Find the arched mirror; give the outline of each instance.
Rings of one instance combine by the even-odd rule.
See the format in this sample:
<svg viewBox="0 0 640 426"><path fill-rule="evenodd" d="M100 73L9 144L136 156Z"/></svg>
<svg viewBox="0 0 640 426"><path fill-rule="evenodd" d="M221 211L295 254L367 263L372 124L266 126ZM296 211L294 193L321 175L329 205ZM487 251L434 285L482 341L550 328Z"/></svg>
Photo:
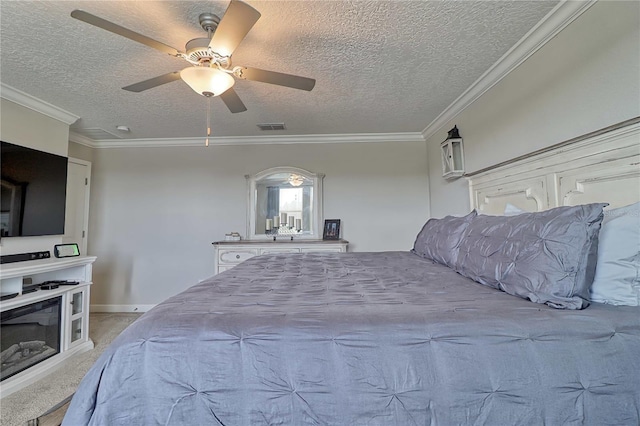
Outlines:
<svg viewBox="0 0 640 426"><path fill-rule="evenodd" d="M322 235L322 184L323 174L318 174L294 167L275 167L258 173L252 176L247 175L248 197L247 239L263 239L267 238L284 239L319 239Z"/></svg>

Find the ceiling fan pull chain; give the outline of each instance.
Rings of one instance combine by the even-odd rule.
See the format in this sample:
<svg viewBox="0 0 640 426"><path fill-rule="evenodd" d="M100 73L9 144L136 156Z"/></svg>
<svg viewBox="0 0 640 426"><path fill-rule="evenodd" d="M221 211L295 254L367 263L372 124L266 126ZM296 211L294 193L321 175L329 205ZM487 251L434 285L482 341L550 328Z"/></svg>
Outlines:
<svg viewBox="0 0 640 426"><path fill-rule="evenodd" d="M211 122L210 124L211 116L211 96L207 97L207 136L205 142L205 146L208 147L209 145L209 140L211 133Z"/></svg>

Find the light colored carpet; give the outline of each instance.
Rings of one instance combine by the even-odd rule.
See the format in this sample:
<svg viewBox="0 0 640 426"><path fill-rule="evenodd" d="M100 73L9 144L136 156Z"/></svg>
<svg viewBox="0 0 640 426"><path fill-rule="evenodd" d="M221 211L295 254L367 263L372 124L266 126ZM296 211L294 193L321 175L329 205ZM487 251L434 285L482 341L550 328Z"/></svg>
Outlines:
<svg viewBox="0 0 640 426"><path fill-rule="evenodd" d="M74 357L66 362L58 369L39 381L28 386L0 400L0 426L23 426L31 419L35 419L74 393L81 380L99 356L114 338L141 315L137 313L90 313L89 326L89 334L95 345L94 349Z"/></svg>

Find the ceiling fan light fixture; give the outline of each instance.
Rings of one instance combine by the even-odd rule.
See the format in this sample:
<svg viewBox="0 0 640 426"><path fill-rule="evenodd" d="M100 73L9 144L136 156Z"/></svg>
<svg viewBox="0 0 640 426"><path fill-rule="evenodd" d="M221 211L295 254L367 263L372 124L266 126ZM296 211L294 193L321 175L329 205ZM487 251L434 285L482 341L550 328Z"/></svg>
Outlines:
<svg viewBox="0 0 640 426"><path fill-rule="evenodd" d="M197 93L204 96L219 96L234 85L235 81L233 77L229 74L216 68L206 67L189 67L180 71L180 77Z"/></svg>

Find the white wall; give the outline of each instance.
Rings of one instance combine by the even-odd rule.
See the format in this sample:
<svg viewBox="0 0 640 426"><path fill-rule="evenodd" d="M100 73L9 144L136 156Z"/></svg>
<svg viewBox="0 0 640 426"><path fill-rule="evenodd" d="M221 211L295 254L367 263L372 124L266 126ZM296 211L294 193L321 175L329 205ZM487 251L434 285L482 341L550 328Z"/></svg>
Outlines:
<svg viewBox="0 0 640 426"><path fill-rule="evenodd" d="M472 172L504 161L640 115L640 2L599 1L541 49L428 140L431 210L431 216L438 217L453 213L465 213L469 211L469 199L466 179L460 179L448 184L441 176L439 143L446 138L447 131L456 123L464 140L466 171Z"/></svg>
<svg viewBox="0 0 640 426"><path fill-rule="evenodd" d="M93 161L93 155L94 149L87 146L83 145L73 142L69 142L68 151L68 155L70 158L74 158L91 162Z"/></svg>
<svg viewBox="0 0 640 426"><path fill-rule="evenodd" d="M400 142L393 143L305 144L277 145L97 149L93 151L89 254L99 256L94 266L93 305L144 305L155 304L213 274L213 241L224 239L224 233L235 231L246 234L246 176L271 167L288 165L326 174L324 181L324 217L342 219L342 236L351 242L349 250L358 251L409 250L429 211L426 144Z"/></svg>
<svg viewBox="0 0 640 426"><path fill-rule="evenodd" d="M67 157L68 147L69 125L0 97L0 137L3 141Z"/></svg>
<svg viewBox="0 0 640 426"><path fill-rule="evenodd" d="M0 97L0 139L3 141L67 157L68 145L69 125ZM62 236L46 236L42 237L5 237L0 240L0 251L2 255L48 250L53 252L54 244L61 244Z"/></svg>

